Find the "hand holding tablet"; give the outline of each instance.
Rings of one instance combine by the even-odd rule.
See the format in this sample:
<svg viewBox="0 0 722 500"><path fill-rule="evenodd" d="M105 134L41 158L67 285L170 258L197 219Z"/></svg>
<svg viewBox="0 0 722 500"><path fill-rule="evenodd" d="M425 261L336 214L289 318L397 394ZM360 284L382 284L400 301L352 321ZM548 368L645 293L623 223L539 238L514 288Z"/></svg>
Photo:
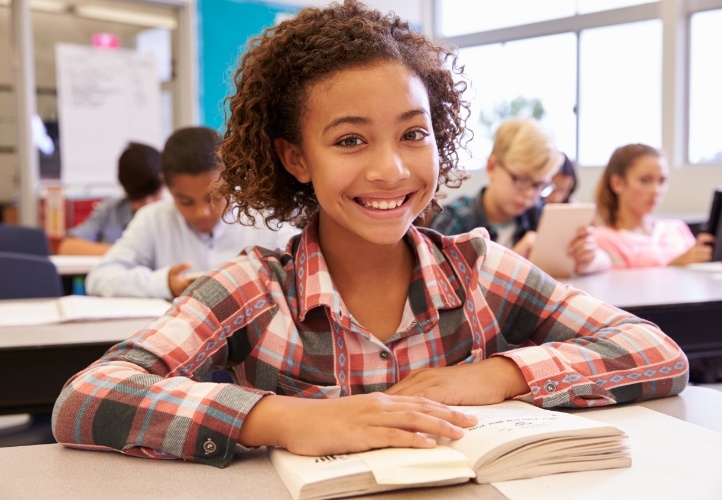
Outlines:
<svg viewBox="0 0 722 500"><path fill-rule="evenodd" d="M559 278L571 277L574 273L575 264L574 260L568 253L568 247L577 234L580 228L590 225L594 219L596 207L593 203L573 203L569 204L556 203L545 205L538 225L536 239L529 256L529 260L544 271L553 276Z"/></svg>

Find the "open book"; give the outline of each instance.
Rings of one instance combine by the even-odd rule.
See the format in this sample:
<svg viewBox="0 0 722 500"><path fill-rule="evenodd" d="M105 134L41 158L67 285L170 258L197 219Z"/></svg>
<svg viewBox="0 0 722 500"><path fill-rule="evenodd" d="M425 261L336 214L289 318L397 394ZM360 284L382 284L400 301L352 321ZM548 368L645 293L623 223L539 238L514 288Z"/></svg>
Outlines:
<svg viewBox="0 0 722 500"><path fill-rule="evenodd" d="M49 324L74 321L112 319L139 318L154 318L163 315L170 305L166 300L158 298L127 298L123 297L115 298L69 295L54 299L16 300L0 303L0 326L19 326Z"/></svg>
<svg viewBox="0 0 722 500"><path fill-rule="evenodd" d="M632 463L626 434L614 426L589 419L579 415L541 409L519 401L506 401L496 405L458 408L478 416L478 423L459 440L437 439L439 445L432 449L389 448L360 453L317 457L298 456L279 448L269 448L270 458L295 500L307 500L349 496L403 488L437 486L466 482L470 479L483 483L527 478L556 473L627 467Z"/></svg>

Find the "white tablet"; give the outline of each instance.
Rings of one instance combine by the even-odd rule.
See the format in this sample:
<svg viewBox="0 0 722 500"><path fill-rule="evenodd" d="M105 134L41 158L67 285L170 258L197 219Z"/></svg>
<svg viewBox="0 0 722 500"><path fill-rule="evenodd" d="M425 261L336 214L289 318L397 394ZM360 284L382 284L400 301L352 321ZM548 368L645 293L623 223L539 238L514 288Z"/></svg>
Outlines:
<svg viewBox="0 0 722 500"><path fill-rule="evenodd" d="M557 278L566 278L572 276L574 272L574 260L567 254L567 248L576 235L580 228L592 224L596 208L594 203L551 203L544 206L538 226L536 240L529 256L529 260L544 271Z"/></svg>

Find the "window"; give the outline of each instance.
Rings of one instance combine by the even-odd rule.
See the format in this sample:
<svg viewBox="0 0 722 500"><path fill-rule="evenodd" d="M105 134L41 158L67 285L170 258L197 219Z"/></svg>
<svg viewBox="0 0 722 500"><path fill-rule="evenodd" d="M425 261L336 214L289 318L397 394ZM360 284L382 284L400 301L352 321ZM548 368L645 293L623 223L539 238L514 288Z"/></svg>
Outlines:
<svg viewBox="0 0 722 500"><path fill-rule="evenodd" d="M722 136L719 132L719 124L722 118L722 67L719 62L722 57L722 10L694 14L691 19L690 32L690 60L689 141L688 158L691 163L722 163Z"/></svg>
<svg viewBox="0 0 722 500"><path fill-rule="evenodd" d="M626 143L641 142L661 148L674 163L722 165L722 144L714 126L722 116L722 67L719 63L722 44L722 0L508 0L504 2L481 0L471 3L460 0L435 0L438 37L460 48L460 57L472 82L468 96L473 105L469 126L476 134L470 145L474 156L468 167L483 167L490 145L489 115L498 117L514 105L526 114L533 103L541 102L544 112L542 121L553 133L559 147L582 166L604 166L614 148Z"/></svg>
<svg viewBox="0 0 722 500"><path fill-rule="evenodd" d="M574 15L575 11L575 0L554 0L550 1L528 0L480 1L471 2L467 0L439 0L439 32L444 36L453 36L535 22Z"/></svg>
<svg viewBox="0 0 722 500"><path fill-rule="evenodd" d="M483 168L491 149L494 132L502 120L511 116L534 116L542 120L549 129L553 131L558 147L575 157L575 134L576 124L574 110L576 98L576 37L571 33L533 39L467 48L460 51L460 60L465 66L465 72L471 83L466 96L471 102L471 115L466 125L474 132L474 137L469 146L473 156L464 163L465 168Z"/></svg>
<svg viewBox="0 0 722 500"><path fill-rule="evenodd" d="M623 144L632 143L644 143L657 148L661 147L661 82L662 68L661 52L662 44L661 21L655 20L599 28L582 31L580 40L579 148L578 160L581 165L605 165L614 149Z"/></svg>

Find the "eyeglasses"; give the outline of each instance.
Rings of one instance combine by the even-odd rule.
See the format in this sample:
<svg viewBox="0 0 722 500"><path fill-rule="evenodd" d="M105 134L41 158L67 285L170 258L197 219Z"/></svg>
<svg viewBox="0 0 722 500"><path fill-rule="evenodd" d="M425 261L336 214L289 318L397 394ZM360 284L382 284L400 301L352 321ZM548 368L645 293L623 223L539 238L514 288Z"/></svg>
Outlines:
<svg viewBox="0 0 722 500"><path fill-rule="evenodd" d="M552 182L546 181L534 181L528 178L519 176L510 171L509 169L500 162L496 164L508 174L516 188L521 191L525 191L530 188L533 188L536 193L541 197L544 198L550 195L554 190L556 186Z"/></svg>

